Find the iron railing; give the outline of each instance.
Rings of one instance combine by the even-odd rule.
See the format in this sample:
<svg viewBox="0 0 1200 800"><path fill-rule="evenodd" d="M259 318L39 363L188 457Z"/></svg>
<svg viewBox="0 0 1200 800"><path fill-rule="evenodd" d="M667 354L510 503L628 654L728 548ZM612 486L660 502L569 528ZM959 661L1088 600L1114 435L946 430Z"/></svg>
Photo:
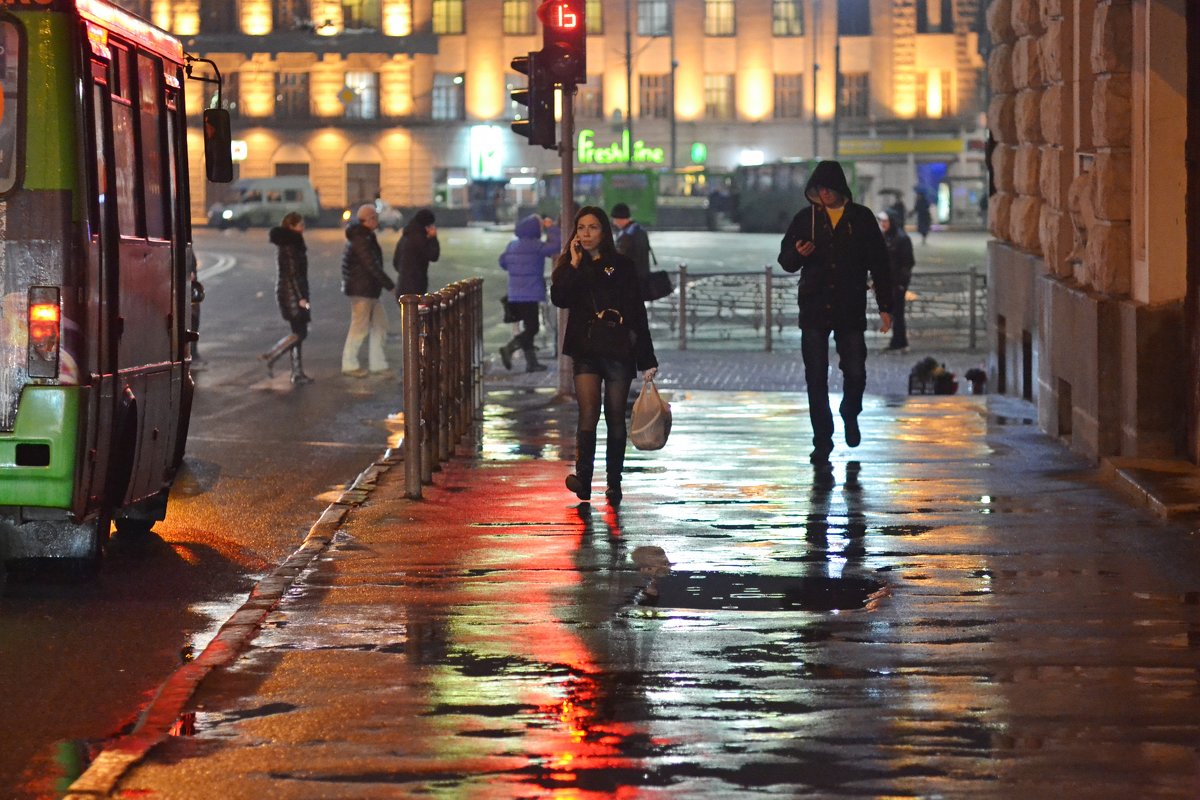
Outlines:
<svg viewBox="0 0 1200 800"><path fill-rule="evenodd" d="M421 499L422 485L432 483L434 470L451 456L458 443L472 431L481 418L483 405L483 279L474 278L456 282L436 292L422 295L408 294L400 298L403 347L404 438L402 446L407 494L410 499Z"/></svg>
<svg viewBox="0 0 1200 800"><path fill-rule="evenodd" d="M673 275L677 291L647 306L653 330L668 330L681 350L697 346L762 346L767 352L779 347L798 347L796 288L798 275L780 274L769 265L761 272L690 273L683 263ZM986 325L987 279L975 266L964 272L916 272L910 284L905 316L910 340L916 345L924 342L975 349Z"/></svg>

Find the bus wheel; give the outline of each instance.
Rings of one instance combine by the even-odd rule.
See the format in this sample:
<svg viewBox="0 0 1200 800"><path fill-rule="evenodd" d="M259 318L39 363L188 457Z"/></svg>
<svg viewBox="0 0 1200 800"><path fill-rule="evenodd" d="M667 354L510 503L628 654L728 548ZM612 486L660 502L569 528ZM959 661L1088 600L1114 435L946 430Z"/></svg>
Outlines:
<svg viewBox="0 0 1200 800"><path fill-rule="evenodd" d="M115 516L114 520L118 537L125 540L134 540L147 537L151 534L154 525L159 521L165 518L168 495L168 490L164 489L151 497L136 504L122 509Z"/></svg>

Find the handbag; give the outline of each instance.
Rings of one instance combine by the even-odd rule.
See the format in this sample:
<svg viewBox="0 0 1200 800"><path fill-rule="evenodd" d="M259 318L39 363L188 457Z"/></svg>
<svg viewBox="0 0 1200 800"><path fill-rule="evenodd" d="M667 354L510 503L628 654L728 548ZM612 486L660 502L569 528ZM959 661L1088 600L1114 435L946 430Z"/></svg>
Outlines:
<svg viewBox="0 0 1200 800"><path fill-rule="evenodd" d="M665 271L656 271L650 273L644 290L644 299L647 301L654 301L670 295L674 292L675 288L669 273Z"/></svg>
<svg viewBox="0 0 1200 800"><path fill-rule="evenodd" d="M662 399L652 379L644 382L640 392L633 406L629 430L629 439L638 450L657 450L665 447L672 425L672 415L670 404Z"/></svg>
<svg viewBox="0 0 1200 800"><path fill-rule="evenodd" d="M509 300L507 295L500 297L500 300L503 311L503 322L510 323L520 321L520 317L515 313Z"/></svg>
<svg viewBox="0 0 1200 800"><path fill-rule="evenodd" d="M586 327L586 340L588 353L595 357L617 360L627 360L633 356L633 347L636 336L635 332L624 324L623 316L616 308L599 309L593 293L589 290L591 296L594 315L588 319Z"/></svg>

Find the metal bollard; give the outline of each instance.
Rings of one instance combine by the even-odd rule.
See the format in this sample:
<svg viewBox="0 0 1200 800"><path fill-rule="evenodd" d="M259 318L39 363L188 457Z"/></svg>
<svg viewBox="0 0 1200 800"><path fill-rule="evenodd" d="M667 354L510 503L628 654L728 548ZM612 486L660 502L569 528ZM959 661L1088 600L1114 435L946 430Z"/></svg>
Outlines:
<svg viewBox="0 0 1200 800"><path fill-rule="evenodd" d="M679 265L679 301L678 305L679 323L679 350L687 350L687 266L684 262Z"/></svg>
<svg viewBox="0 0 1200 800"><path fill-rule="evenodd" d="M765 300L764 304L765 314L765 352L773 352L773 278L771 265L766 265L765 270Z"/></svg>
<svg viewBox="0 0 1200 800"><path fill-rule="evenodd" d="M421 499L421 467L420 446L422 422L421 408L419 339L420 335L419 295L407 294L400 297L404 379L403 392L405 412L403 449L405 465L405 477L407 496L411 499Z"/></svg>

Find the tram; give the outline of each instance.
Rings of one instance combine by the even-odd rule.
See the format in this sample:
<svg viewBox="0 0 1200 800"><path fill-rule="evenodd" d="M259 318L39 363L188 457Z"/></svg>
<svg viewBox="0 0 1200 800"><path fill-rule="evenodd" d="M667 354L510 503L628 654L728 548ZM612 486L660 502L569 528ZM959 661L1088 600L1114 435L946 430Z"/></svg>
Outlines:
<svg viewBox="0 0 1200 800"><path fill-rule="evenodd" d="M188 343L198 336L191 328L188 262L191 237L183 85L191 69L178 39L105 0L0 0L0 539L0 560L62 557L93 568L112 529L145 532L165 516L168 493L182 462L193 395ZM228 113L213 108L204 113L205 155L210 180L230 179Z"/></svg>

